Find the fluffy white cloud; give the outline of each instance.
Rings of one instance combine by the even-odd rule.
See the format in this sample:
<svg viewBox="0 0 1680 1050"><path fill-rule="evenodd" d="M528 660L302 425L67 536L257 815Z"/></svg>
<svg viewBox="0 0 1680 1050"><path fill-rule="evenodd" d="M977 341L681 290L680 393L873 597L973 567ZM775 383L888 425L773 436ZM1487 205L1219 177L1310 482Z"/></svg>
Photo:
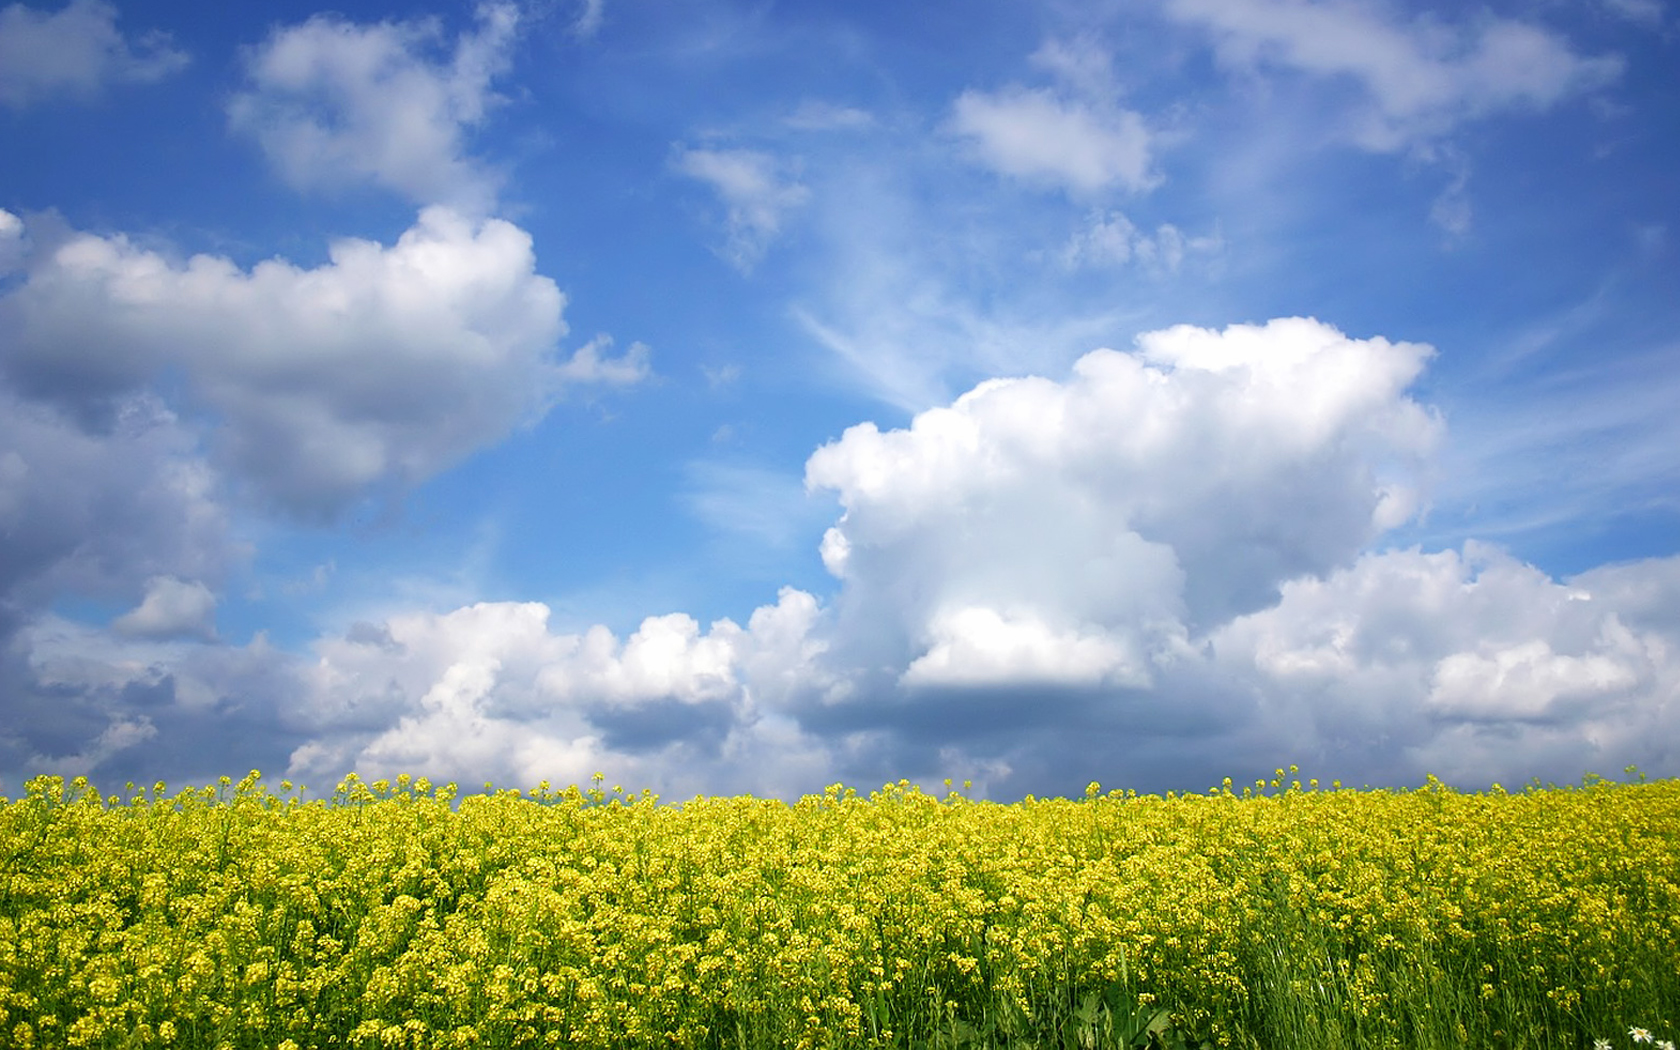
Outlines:
<svg viewBox="0 0 1680 1050"><path fill-rule="evenodd" d="M1137 786L1198 787L1298 760L1315 775L1357 783L1417 783L1427 771L1468 786L1615 771L1632 762L1664 774L1680 765L1680 557L1602 568L1561 582L1490 547L1372 552L1372 542L1423 504L1440 421L1406 394L1432 352L1422 345L1350 337L1316 320L1288 319L1215 331L1185 326L1141 335L1134 351L1089 353L1065 379L996 379L894 431L862 424L810 456L806 484L837 495L844 512L821 545L839 591L827 604L790 587L741 624L650 615L625 638L604 627L557 633L540 603L485 603L443 612L399 612L318 641L308 668L254 643L241 651L191 640L93 632L49 619L19 634L4 671L35 695L76 696L75 707L25 703L0 737L0 764L16 770L67 756L113 775L171 756L244 753L320 787L351 769L518 783L582 781L598 769L633 787L798 794L838 780L969 775L997 794L1075 790L1091 778ZM192 623L193 581L213 571L182 556L142 574L125 558L123 584L155 622ZM15 439L23 469L0 462L0 492L22 493L23 520L33 522L38 446Z"/></svg>
<svg viewBox="0 0 1680 1050"><path fill-rule="evenodd" d="M727 208L727 242L721 254L738 269L746 273L754 267L780 230L784 214L808 201L809 189L786 175L778 160L764 153L745 149L715 149L697 148L680 151L675 160L677 170L710 186Z"/></svg>
<svg viewBox="0 0 1680 1050"><path fill-rule="evenodd" d="M935 613L926 628L930 647L910 664L899 680L909 686L1049 686L1148 685L1149 677L1142 654L1128 648L1125 643L1098 630L1055 631L1034 614L1010 618L989 607L968 607Z"/></svg>
<svg viewBox="0 0 1680 1050"><path fill-rule="evenodd" d="M1602 85L1619 75L1623 63L1615 56L1586 57L1576 53L1562 37L1530 23L1482 15L1471 24L1449 25L1433 19L1401 24L1377 4L1325 2L1321 0L1164 0L1170 17L1207 28L1214 35L1221 58L1235 66L1276 65L1319 76L1352 78L1363 86L1373 106L1353 131L1359 143L1373 150L1393 150L1441 135L1463 121L1506 110L1546 109L1568 96Z"/></svg>
<svg viewBox="0 0 1680 1050"><path fill-rule="evenodd" d="M216 597L202 582L181 580L170 576L156 576L147 581L144 597L137 607L113 621L113 627L122 635L145 638L163 638L190 636L213 640L215 633L213 617L216 604Z"/></svg>
<svg viewBox="0 0 1680 1050"><path fill-rule="evenodd" d="M598 335L580 348L558 368L558 377L568 384L630 385L641 381L650 375L651 348L640 342L632 343L625 353L617 357L605 356L603 352L614 344L610 336Z"/></svg>
<svg viewBox="0 0 1680 1050"><path fill-rule="evenodd" d="M1138 354L1087 357L1068 382L996 381L887 435L861 426L811 458L809 480L838 492L846 514L824 540L823 558L842 580L826 655L850 688L793 704L803 725L834 743L833 761L864 769L841 744L863 728L884 763L936 775L942 763L986 767L994 790L1070 790L1070 769L1121 782L1209 783L1292 760L1353 783L1416 783L1429 771L1468 786L1641 767L1672 770L1680 751L1680 557L1601 569L1560 582L1485 545L1443 553L1359 551L1416 504L1420 475L1381 475L1432 447L1439 424L1402 394L1428 350L1379 340L1349 340L1311 321L1213 331L1182 328L1143 336Z"/></svg>
<svg viewBox="0 0 1680 1050"><path fill-rule="evenodd" d="M1182 327L1144 335L1135 351L1088 354L1066 380L996 380L894 432L860 425L810 457L807 483L837 493L845 512L822 546L841 588L828 607L791 588L741 626L723 619L705 628L683 613L649 617L625 639L603 627L555 634L542 604L481 604L442 614L399 614L319 642L304 706L288 724L307 739L290 756L292 775L334 779L348 768L518 782L583 780L598 768L631 785L791 794L884 775L973 776L999 794L1071 789L1093 777L1136 785L1210 783L1292 761L1353 783L1418 782L1427 771L1465 785L1577 777L1586 769L1674 768L1680 699L1680 558L1602 569L1560 582L1491 548L1369 553L1368 544L1418 504L1440 423L1405 394L1431 351L1415 344L1350 338L1316 321L1293 319L1216 331Z"/></svg>
<svg viewBox="0 0 1680 1050"><path fill-rule="evenodd" d="M185 67L189 56L173 47L168 33L149 32L130 42L116 29L117 8L100 0L72 0L65 8L50 14L17 2L0 10L0 100L17 110L52 96L91 97L108 85L157 81Z"/></svg>
<svg viewBox="0 0 1680 1050"><path fill-rule="evenodd" d="M442 203L477 212L493 204L498 179L465 152L467 130L480 123L496 99L490 84L503 70L520 15L512 3L484 3L478 9L479 29L461 36L447 62L431 57L442 33L435 21L356 24L331 15L317 15L303 24L279 29L246 57L251 89L234 97L227 110L234 128L253 137L287 180L299 188L336 188L365 181L403 193L417 203Z"/></svg>
<svg viewBox="0 0 1680 1050"><path fill-rule="evenodd" d="M954 103L953 130L973 140L978 160L1004 175L1061 186L1087 195L1118 185L1133 192L1148 189L1159 181L1152 172L1151 136L1139 113L1115 107L1100 107L1078 99L1066 99L1049 90L1012 87L996 93L965 91Z"/></svg>
<svg viewBox="0 0 1680 1050"><path fill-rule="evenodd" d="M785 743L792 739L784 722L760 716L760 699L775 701L795 682L808 687L820 645L809 638L818 610L812 596L785 588L777 604L758 609L744 629L725 618L704 631L686 614L649 617L623 642L602 626L577 634L551 634L545 605L489 602L442 614L401 614L379 625L359 624L343 637L318 642L319 662L311 673L313 740L292 754L293 775L337 777L349 768L534 783L540 779L581 782L597 769L611 767L616 777L641 772L670 785L672 772L659 763L685 758L702 778L717 784L721 765L744 751L758 752L760 730ZM725 783L764 785L764 770L741 769Z"/></svg>
<svg viewBox="0 0 1680 1050"><path fill-rule="evenodd" d="M1143 335L1137 352L1096 351L1079 360L1066 384L1038 378L990 381L945 408L923 412L907 430L883 433L870 424L854 427L808 460L807 484L836 491L846 514L824 542L825 561L849 586L844 598L861 624L897 624L906 638L928 637L933 617L968 607L1032 611L1058 633L1099 626L1143 653L1176 646L1183 625L1205 627L1272 602L1284 580L1340 565L1421 504L1425 462L1438 438L1439 421L1403 393L1432 351L1421 345L1352 339L1314 320L1294 319L1216 331L1184 327Z"/></svg>
<svg viewBox="0 0 1680 1050"><path fill-rule="evenodd" d="M1471 543L1461 552L1398 551L1369 555L1334 573L1290 582L1277 606L1236 619L1210 637L1216 659L1232 676L1263 690L1278 739L1299 741L1301 754L1389 775L1427 771L1466 782L1523 781L1535 775L1578 777L1583 771L1613 772L1631 764L1667 769L1679 755L1671 742L1680 738L1680 636L1672 611L1680 592L1680 559L1672 558L1604 569L1559 582L1491 547Z"/></svg>
<svg viewBox="0 0 1680 1050"><path fill-rule="evenodd" d="M1117 186L1134 192L1150 189L1160 181L1152 169L1155 140L1140 114L1120 104L1120 93L1107 52L1088 39L1069 41L1049 40L1029 58L1032 64L1048 72L1058 83L1058 89L1031 89L1015 84L997 92L965 91L954 101L951 130L970 140L976 159L1001 174L1089 195Z"/></svg>
<svg viewBox="0 0 1680 1050"><path fill-rule="evenodd" d="M392 246L345 238L331 245L329 262L308 270L274 258L244 272L225 258L201 255L179 263L118 236L74 235L36 261L24 282L0 300L1 367L25 394L70 408L91 421L167 367L181 370L193 394L223 418L216 442L220 459L270 500L300 514L328 514L383 484L406 485L430 476L545 410L558 389L571 382L631 383L646 374L645 347L618 361L603 359L593 343L567 363L555 357L565 299L551 280L536 273L529 234L502 220L472 221L443 207L430 207Z"/></svg>

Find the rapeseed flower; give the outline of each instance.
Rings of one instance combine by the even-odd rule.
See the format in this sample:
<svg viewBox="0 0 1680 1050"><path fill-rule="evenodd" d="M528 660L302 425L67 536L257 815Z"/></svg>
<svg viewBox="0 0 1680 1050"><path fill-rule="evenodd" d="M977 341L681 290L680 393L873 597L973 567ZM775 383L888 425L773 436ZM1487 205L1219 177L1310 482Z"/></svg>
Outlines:
<svg viewBox="0 0 1680 1050"><path fill-rule="evenodd" d="M1680 792L1674 782L1465 796L1433 781L1421 792L1316 791L1282 768L1260 788L1161 798L1089 787L1080 800L1032 799L1008 807L894 783L866 796L838 786L790 805L754 798L696 798L676 807L614 787L490 791L462 799L422 778L346 779L328 800L275 796L254 776L208 788L110 800L81 783L39 779L17 803L0 803L0 1041L19 1046L252 1047L673 1047L871 1048L1040 1043L1087 1046L1182 1038L1190 1045L1332 1048L1575 1044L1619 1018L1672 1015L1680 990L1671 960L1680 944ZM1648 1029L1629 1036L1665 1048Z"/></svg>

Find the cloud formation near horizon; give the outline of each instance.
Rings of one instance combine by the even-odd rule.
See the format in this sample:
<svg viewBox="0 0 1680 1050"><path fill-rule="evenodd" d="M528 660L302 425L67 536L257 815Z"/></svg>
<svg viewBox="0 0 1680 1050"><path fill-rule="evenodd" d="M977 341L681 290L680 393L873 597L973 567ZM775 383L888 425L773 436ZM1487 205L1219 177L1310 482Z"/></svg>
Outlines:
<svg viewBox="0 0 1680 1050"><path fill-rule="evenodd" d="M1132 352L1093 351L1064 379L993 380L891 432L864 423L809 457L807 485L837 493L843 513L822 542L823 559L840 586L828 602L789 587L742 626L724 618L704 628L686 613L651 615L624 639L603 627L557 632L543 603L480 603L443 613L401 613L322 639L287 674L296 691L275 705L290 748L268 764L306 782L328 782L344 769L523 782L585 778L597 769L667 791L736 790L795 795L835 779L960 775L1002 795L1055 789L1071 776L1141 782L1240 775L1289 760L1349 781L1419 780L1428 771L1473 784L1557 771L1584 755L1603 768L1667 763L1680 681L1680 622L1666 612L1680 593L1680 559L1603 569L1561 583L1484 545L1433 553L1367 548L1423 508L1441 421L1406 393L1432 355L1428 346L1349 337L1313 319L1286 319L1217 331L1184 326L1143 335ZM155 747L160 716L192 695L214 695L229 671L213 646L178 652L166 703L113 713L103 732ZM179 582L151 579L144 602L116 629L136 638L193 632L203 597ZM71 687L76 669L47 661L58 686ZM160 681L149 671L121 685L127 693Z"/></svg>

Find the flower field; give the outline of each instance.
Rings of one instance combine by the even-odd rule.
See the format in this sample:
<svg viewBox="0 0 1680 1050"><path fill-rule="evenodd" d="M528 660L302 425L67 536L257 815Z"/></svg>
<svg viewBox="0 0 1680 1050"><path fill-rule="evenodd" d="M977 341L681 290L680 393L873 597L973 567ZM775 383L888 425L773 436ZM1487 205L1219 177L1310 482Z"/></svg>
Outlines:
<svg viewBox="0 0 1680 1050"><path fill-rule="evenodd" d="M1253 788L1161 797L1118 792L1002 805L892 785L865 797L837 787L797 802L700 797L676 806L613 789L504 791L462 797L422 781L345 781L331 799L304 801L257 778L169 795L158 788L105 798L82 782L37 778L22 799L0 801L0 1045L11 1047L369 1048L492 1047L979 1047L1226 1046L1264 1048L1582 1048L1673 1042L1680 1019L1680 781L1464 794L1433 781L1418 791L1320 790L1280 776Z"/></svg>

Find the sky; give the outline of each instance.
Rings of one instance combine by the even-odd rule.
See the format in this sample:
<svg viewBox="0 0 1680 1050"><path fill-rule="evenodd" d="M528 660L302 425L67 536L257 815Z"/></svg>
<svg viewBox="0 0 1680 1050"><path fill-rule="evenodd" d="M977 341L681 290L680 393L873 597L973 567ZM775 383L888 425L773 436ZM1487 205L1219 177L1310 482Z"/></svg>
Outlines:
<svg viewBox="0 0 1680 1050"><path fill-rule="evenodd" d="M1326 782L1413 787L1432 774L1466 791L1680 767L1680 10L1663 0L1500 0L1474 5L1388 0L865 0L499 0L470 4L30 0L0 6L0 791L43 773L179 787L255 770L327 793L348 772L515 786L608 780L674 798L954 780L991 799L1250 783L1289 763Z"/></svg>

